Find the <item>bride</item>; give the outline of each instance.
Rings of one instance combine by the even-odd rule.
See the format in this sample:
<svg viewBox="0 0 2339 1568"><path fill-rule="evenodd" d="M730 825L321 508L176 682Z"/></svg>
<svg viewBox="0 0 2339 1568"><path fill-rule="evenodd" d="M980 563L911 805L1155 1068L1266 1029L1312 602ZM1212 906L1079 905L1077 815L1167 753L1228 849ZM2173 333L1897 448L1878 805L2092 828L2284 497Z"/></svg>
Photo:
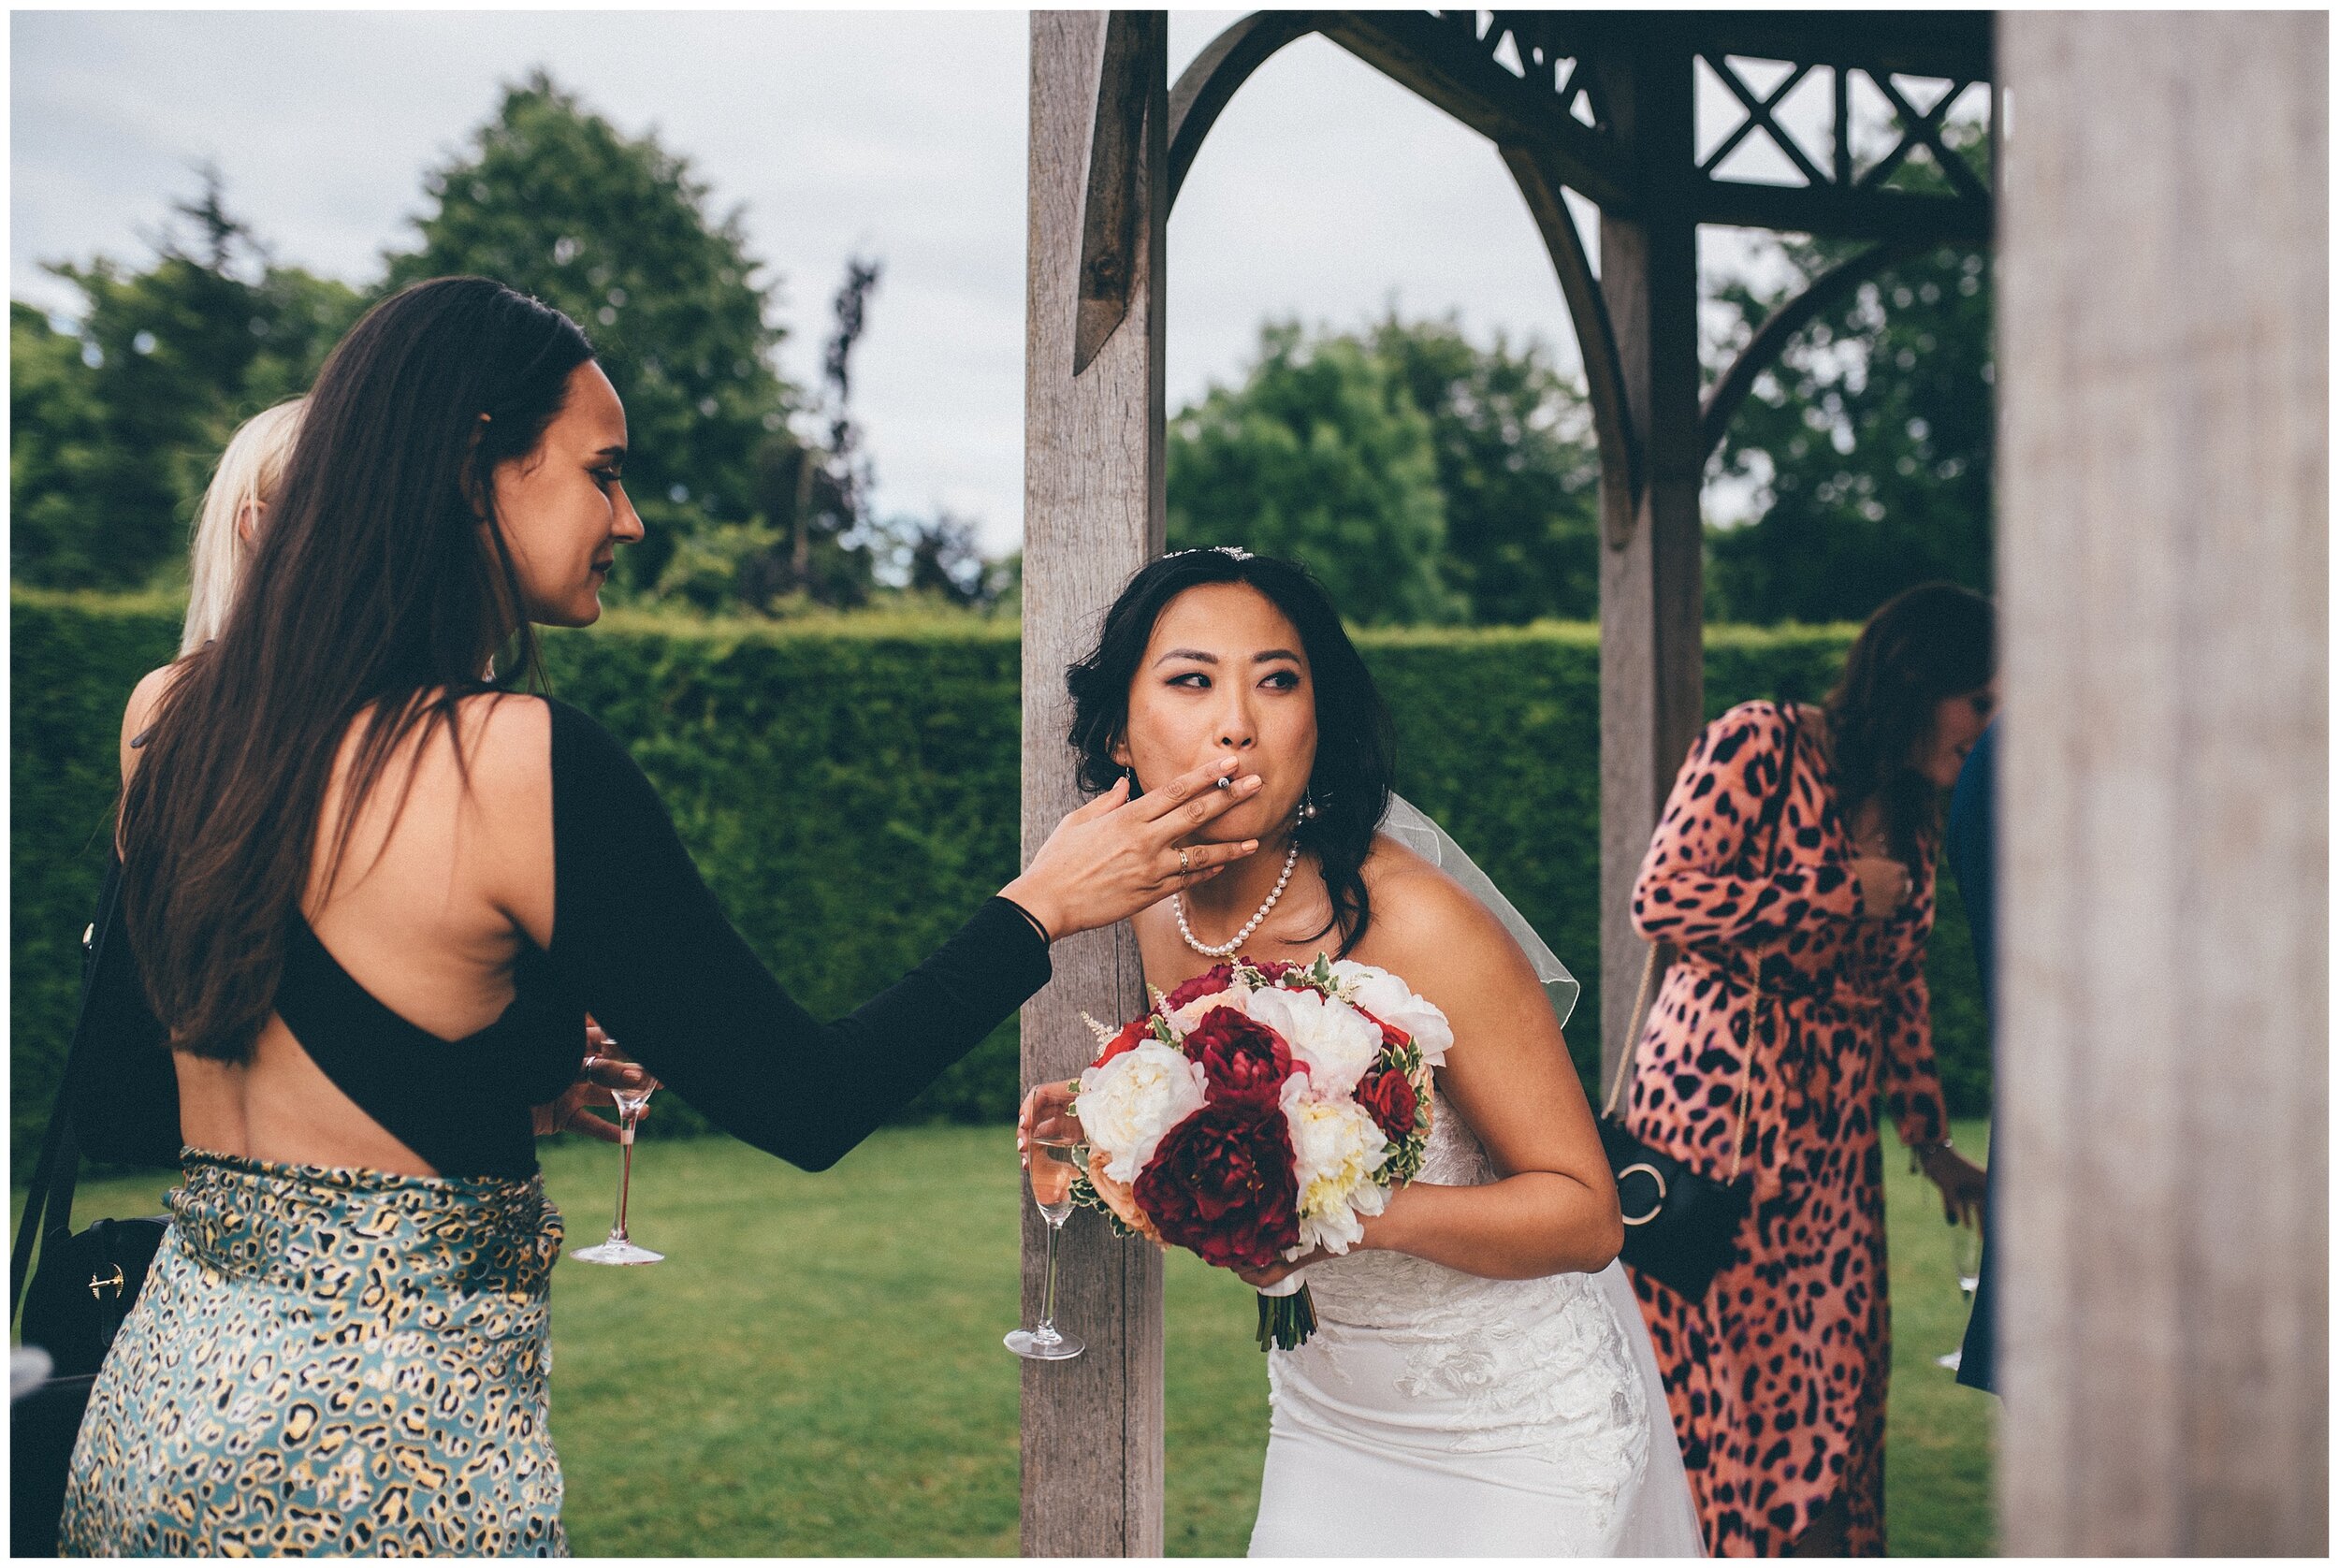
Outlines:
<svg viewBox="0 0 2339 1568"><path fill-rule="evenodd" d="M1305 962L1321 951L1388 970L1446 1011L1455 1038L1437 1078L1427 1161L1344 1257L1316 1254L1242 1278L1265 1287L1303 1268L1320 1326L1295 1351L1270 1351L1271 1428L1252 1556L1698 1555L1701 1540L1646 1329L1617 1259L1623 1227L1601 1139L1560 1033L1576 985L1497 891L1432 823L1390 796L1393 733L1370 676L1321 588L1297 565L1228 549L1169 556L1139 571L1111 609L1096 651L1068 673L1083 784L1100 793L1126 777L1136 791L1229 752L1265 781L1254 798L1209 823L1208 838L1257 837L1259 852L1134 917L1149 985L1167 993L1232 955ZM1061 1091L1042 1091L1024 1111L1045 1132L1061 1113Z"/></svg>

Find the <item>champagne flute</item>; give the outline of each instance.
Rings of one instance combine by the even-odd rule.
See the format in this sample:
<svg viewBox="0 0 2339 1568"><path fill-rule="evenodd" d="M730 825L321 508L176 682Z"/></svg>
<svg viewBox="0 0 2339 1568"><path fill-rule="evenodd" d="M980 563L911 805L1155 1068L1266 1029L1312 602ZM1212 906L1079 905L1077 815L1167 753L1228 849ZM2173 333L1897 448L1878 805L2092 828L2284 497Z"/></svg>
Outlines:
<svg viewBox="0 0 2339 1568"><path fill-rule="evenodd" d="M570 1253L571 1257L588 1263L615 1266L646 1265L663 1261L664 1255L632 1243L627 1230L631 1167L637 1125L658 1083L646 1076L637 1086L611 1086L610 1093L617 1110L622 1154L620 1183L613 1229L602 1244ZM601 1048L605 1055L616 1042L603 1038Z"/></svg>
<svg viewBox="0 0 2339 1568"><path fill-rule="evenodd" d="M1961 1293L1969 1307L1978 1289L1983 1239L1978 1225L1969 1222L1954 1227L1952 1241L1952 1263ZM1961 1367L1962 1351L1960 1347L1936 1358L1936 1364L1954 1372Z"/></svg>
<svg viewBox="0 0 2339 1568"><path fill-rule="evenodd" d="M1058 1237L1073 1207L1071 1190L1076 1168L1082 1168L1083 1151L1068 1140L1034 1138L1028 1174L1033 1199L1048 1226L1043 1308L1038 1327L1030 1329L1018 1328L1004 1337L1006 1347L1021 1357L1039 1360L1068 1359L1083 1353L1084 1341L1058 1330L1053 1321Z"/></svg>

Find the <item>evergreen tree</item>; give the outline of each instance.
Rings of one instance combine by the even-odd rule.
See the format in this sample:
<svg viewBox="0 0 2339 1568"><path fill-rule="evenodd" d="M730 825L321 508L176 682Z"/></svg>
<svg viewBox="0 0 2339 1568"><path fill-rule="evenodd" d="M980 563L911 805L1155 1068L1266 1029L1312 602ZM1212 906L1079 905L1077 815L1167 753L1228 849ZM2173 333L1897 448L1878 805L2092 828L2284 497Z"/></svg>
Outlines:
<svg viewBox="0 0 2339 1568"><path fill-rule="evenodd" d="M565 311L586 329L626 405L629 428L628 488L648 527L648 538L619 555L620 573L634 589L656 584L685 540L719 529L753 531L762 497L758 455L767 437L784 428L791 398L771 359L783 332L771 322L774 282L759 282L738 211L715 220L706 211L707 186L693 177L689 163L649 136L629 138L540 71L506 92L497 111L461 152L425 179L433 208L418 220L419 246L389 256L385 290L449 273L482 273Z"/></svg>
<svg viewBox="0 0 2339 1568"><path fill-rule="evenodd" d="M201 196L173 205L174 219L148 269L137 272L108 257L46 269L80 290L85 308L71 331L62 330L27 306L12 305L11 567L18 580L46 586L130 588L179 568L195 506L223 447L242 421L268 405L305 390L329 349L358 313L359 297L340 283L276 264L244 223L228 212L217 172L206 170Z"/></svg>

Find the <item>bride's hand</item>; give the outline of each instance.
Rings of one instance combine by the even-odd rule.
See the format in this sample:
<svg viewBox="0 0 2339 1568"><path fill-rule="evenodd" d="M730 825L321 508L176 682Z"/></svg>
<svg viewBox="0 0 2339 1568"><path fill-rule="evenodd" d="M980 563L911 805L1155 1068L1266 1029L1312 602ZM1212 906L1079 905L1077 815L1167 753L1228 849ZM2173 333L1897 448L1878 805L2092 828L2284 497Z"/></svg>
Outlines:
<svg viewBox="0 0 2339 1568"><path fill-rule="evenodd" d="M1081 1124L1069 1109L1078 1090L1076 1082L1042 1083L1028 1093L1022 1103L1017 1128L1017 1145L1024 1168L1029 1169L1029 1143L1033 1138L1080 1140L1082 1135Z"/></svg>
<svg viewBox="0 0 2339 1568"><path fill-rule="evenodd" d="M1233 775L1240 760L1229 753L1132 801L1126 777L1101 797L1066 815L1024 874L1007 885L1000 894L1023 907L1054 939L1124 920L1165 897L1218 874L1227 864L1256 851L1258 841L1176 846L1235 805L1248 800L1263 784L1257 774L1235 778L1228 788L1215 788L1216 780Z"/></svg>
<svg viewBox="0 0 2339 1568"><path fill-rule="evenodd" d="M1262 1270L1233 1269L1229 1270L1255 1288L1263 1289L1315 1263L1333 1256L1327 1247L1320 1245L1296 1260L1277 1263Z"/></svg>

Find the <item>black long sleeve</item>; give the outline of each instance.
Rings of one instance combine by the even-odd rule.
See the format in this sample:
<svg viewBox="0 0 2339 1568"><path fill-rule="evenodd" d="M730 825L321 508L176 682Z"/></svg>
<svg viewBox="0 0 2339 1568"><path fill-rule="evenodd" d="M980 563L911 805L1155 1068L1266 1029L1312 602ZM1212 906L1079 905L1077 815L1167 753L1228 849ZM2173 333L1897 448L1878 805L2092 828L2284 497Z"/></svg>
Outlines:
<svg viewBox="0 0 2339 1568"><path fill-rule="evenodd" d="M994 897L918 968L845 1018L823 1024L787 995L732 925L689 856L652 786L621 746L586 714L552 702L552 772L556 884L552 964L564 987L578 997L623 1050L725 1131L808 1169L826 1169L999 1024L1052 976L1046 942L1017 905Z"/></svg>

